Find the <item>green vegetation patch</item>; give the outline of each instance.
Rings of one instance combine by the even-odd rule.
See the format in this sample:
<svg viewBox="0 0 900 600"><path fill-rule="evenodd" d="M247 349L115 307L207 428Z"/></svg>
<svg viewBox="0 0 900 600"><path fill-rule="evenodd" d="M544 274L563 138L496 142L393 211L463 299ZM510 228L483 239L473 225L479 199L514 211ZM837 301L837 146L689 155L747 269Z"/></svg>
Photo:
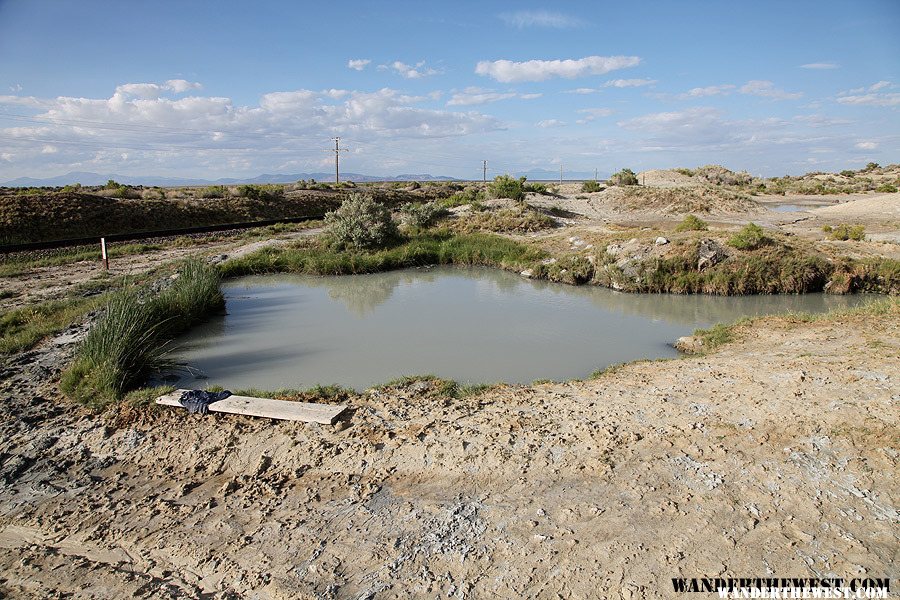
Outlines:
<svg viewBox="0 0 900 600"><path fill-rule="evenodd" d="M125 289L111 295L101 315L76 350L74 362L62 375L61 387L66 394L84 404L98 409L122 397L126 392L142 382L153 373L170 366L166 358L173 337L212 311L224 307L224 300L219 288L220 276L214 268L199 260L193 259L185 262L171 285L153 298L144 298L136 288Z"/></svg>
<svg viewBox="0 0 900 600"><path fill-rule="evenodd" d="M480 233L456 235L444 230L416 234L402 240L390 247L376 250L338 249L324 240L307 240L297 246L285 248L267 248L247 256L228 261L220 267L223 276L284 272L320 275L338 275L368 273L435 264L479 265L506 268L519 268L547 256L544 252L503 237Z"/></svg>
<svg viewBox="0 0 900 600"><path fill-rule="evenodd" d="M771 239L766 235L763 228L753 223L747 223L742 229L732 236L727 241L728 245L739 250L754 250L770 243Z"/></svg>
<svg viewBox="0 0 900 600"><path fill-rule="evenodd" d="M692 214L687 214L684 218L676 227L676 232L693 231L703 231L708 230L708 224L707 222Z"/></svg>

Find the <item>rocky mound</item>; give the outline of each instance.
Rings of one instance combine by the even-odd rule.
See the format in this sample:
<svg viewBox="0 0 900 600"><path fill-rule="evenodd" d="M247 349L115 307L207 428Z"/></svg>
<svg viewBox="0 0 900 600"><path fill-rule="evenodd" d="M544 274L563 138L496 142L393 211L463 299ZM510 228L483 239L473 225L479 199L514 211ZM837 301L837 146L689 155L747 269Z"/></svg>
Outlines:
<svg viewBox="0 0 900 600"><path fill-rule="evenodd" d="M665 214L669 215L688 214L727 214L755 212L761 210L760 205L747 195L727 189L709 186L687 187L659 187L629 186L609 188L605 193L607 202L611 202L621 212Z"/></svg>

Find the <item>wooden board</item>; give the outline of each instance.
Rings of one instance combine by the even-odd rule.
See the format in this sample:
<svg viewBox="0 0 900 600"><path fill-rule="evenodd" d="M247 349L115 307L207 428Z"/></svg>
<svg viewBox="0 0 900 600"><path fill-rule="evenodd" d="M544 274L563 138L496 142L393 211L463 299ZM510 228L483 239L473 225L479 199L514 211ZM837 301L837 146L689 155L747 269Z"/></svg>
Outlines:
<svg viewBox="0 0 900 600"><path fill-rule="evenodd" d="M329 425L334 424L340 414L346 409L346 405L326 405L233 395L225 399L210 404L208 408L210 412L217 412L295 421L312 422ZM182 407L179 401L181 395L185 390L176 390L175 392L161 396L156 400L157 404L169 406Z"/></svg>

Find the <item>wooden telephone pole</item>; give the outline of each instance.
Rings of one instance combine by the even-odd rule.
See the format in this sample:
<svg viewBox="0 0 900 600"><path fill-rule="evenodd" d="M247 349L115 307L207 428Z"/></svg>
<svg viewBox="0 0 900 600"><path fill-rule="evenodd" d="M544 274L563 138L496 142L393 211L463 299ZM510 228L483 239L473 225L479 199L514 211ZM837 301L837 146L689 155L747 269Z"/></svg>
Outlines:
<svg viewBox="0 0 900 600"><path fill-rule="evenodd" d="M486 179L487 161L485 160L483 160L483 182L486 183Z"/></svg>
<svg viewBox="0 0 900 600"><path fill-rule="evenodd" d="M335 137L331 139L334 141L335 145L334 149L330 151L334 152L335 158L335 183L340 183L340 179L339 160L340 152L344 152L348 150L347 148L340 148L340 137Z"/></svg>

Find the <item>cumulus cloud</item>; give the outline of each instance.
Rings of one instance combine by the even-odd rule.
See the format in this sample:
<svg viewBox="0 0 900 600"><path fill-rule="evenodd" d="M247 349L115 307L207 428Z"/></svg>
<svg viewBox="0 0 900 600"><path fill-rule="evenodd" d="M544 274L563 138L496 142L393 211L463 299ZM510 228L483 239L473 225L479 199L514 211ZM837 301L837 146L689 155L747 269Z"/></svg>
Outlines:
<svg viewBox="0 0 900 600"><path fill-rule="evenodd" d="M419 105L430 98L410 95L388 88L372 91L323 90L294 90L265 93L256 104L238 105L229 98L202 96L177 96L157 95L162 87L172 92L185 86L168 83L122 84L107 98L62 97L29 101L29 107L38 110L32 116L17 118L19 127L0 127L0 152L14 156L12 164L21 172L24 167L39 168L52 162L62 170L81 168L85 170L112 169L134 165L145 172L155 168L180 169L269 169L285 160L320 160L322 142L334 135L349 136L357 143L387 143L395 140L461 137L505 128L498 119L473 111L430 110ZM16 96L0 96L0 105L21 105L23 99ZM129 156L127 165L122 158L123 152Z"/></svg>
<svg viewBox="0 0 900 600"><path fill-rule="evenodd" d="M350 59L347 64L348 68L359 71L363 70L371 63L371 59Z"/></svg>
<svg viewBox="0 0 900 600"><path fill-rule="evenodd" d="M855 144L855 147L862 150L873 150L877 148L879 144L874 141L862 141Z"/></svg>
<svg viewBox="0 0 900 600"><path fill-rule="evenodd" d="M750 80L738 90L743 94L751 95L768 98L776 100L786 100L799 99L803 94L799 92L789 92L776 88L773 82L762 80Z"/></svg>
<svg viewBox="0 0 900 600"><path fill-rule="evenodd" d="M528 27L540 27L561 29L577 27L584 25L584 21L580 19L560 13L543 10L532 11L526 10L509 13L503 13L498 16L508 25L522 29Z"/></svg>
<svg viewBox="0 0 900 600"><path fill-rule="evenodd" d="M593 75L602 75L611 71L638 66L642 60L635 56L589 56L579 59L553 60L533 60L518 62L508 60L482 61L478 62L475 70L476 74L487 76L504 83L528 81L542 81L557 77L571 79Z"/></svg>
<svg viewBox="0 0 900 600"><path fill-rule="evenodd" d="M647 79L614 79L605 83L604 87L626 88L633 87L640 87L650 85L657 83L657 80Z"/></svg>
<svg viewBox="0 0 900 600"><path fill-rule="evenodd" d="M379 65L379 70L392 70L407 79L417 79L433 75L439 74L439 71L433 68L425 67L425 61L420 61L414 65L410 65L400 61L395 61L388 65Z"/></svg>
<svg viewBox="0 0 900 600"><path fill-rule="evenodd" d="M820 62L816 63L812 63L804 64L799 67L805 69L820 70L825 70L836 69L840 67L838 64L829 62Z"/></svg>

